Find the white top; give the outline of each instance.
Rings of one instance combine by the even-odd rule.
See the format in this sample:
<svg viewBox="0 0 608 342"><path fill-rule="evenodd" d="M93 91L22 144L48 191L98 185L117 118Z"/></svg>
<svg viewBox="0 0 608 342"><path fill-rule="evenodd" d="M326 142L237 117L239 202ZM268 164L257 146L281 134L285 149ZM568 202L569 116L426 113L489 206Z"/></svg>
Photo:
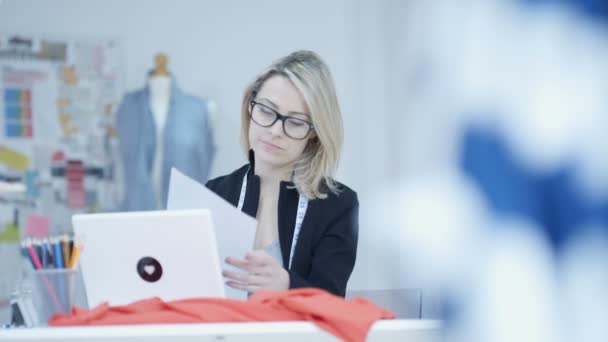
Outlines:
<svg viewBox="0 0 608 342"><path fill-rule="evenodd" d="M171 79L165 76L153 76L148 80L149 88L149 105L155 121L156 129L156 152L154 158L152 173L152 179L157 199L157 208L163 208L162 197L162 169L164 138L163 134L170 105Z"/></svg>
<svg viewBox="0 0 608 342"><path fill-rule="evenodd" d="M307 211L308 203L308 199L300 194L299 197L298 206L294 228L294 232L292 242L290 255L289 260L289 264L287 265L287 269L291 269L292 262L295 250L295 247L298 240L303 221ZM248 168L243 178L241 190L238 203L237 208L242 211L244 203L246 193L247 183L247 179L249 168ZM280 245L278 245L279 250L278 251L279 258L278 259L282 265L282 261ZM270 253L277 254L276 250L274 251L271 250Z"/></svg>
<svg viewBox="0 0 608 342"><path fill-rule="evenodd" d="M281 265L283 265L282 255L282 251L281 249L279 240L275 240L275 241L265 247L264 250L272 257Z"/></svg>

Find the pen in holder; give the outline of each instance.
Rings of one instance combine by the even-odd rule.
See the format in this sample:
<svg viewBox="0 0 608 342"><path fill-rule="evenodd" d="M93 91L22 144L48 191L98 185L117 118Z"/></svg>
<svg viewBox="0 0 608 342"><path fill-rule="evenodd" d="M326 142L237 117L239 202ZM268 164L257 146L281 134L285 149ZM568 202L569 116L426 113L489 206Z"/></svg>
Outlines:
<svg viewBox="0 0 608 342"><path fill-rule="evenodd" d="M23 253L31 263L32 267L28 277L30 288L25 287L21 289L22 294L31 293L31 296L22 296L21 302L32 302L31 309L27 309L28 305L23 305L25 314L31 316L32 325L45 325L52 316L57 313L70 313L74 305L85 307L86 301L82 279L77 265L82 248L82 244L76 243L67 236L60 237L51 237L40 240L28 238L22 242ZM26 299L31 297L31 300Z"/></svg>

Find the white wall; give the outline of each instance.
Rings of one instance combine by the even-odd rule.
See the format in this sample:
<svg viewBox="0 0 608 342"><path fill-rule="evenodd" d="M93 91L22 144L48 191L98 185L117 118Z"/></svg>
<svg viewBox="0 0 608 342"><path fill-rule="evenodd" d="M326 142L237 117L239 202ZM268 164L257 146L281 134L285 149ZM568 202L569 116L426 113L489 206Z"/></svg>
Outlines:
<svg viewBox="0 0 608 342"><path fill-rule="evenodd" d="M164 50L170 57L170 68L183 89L194 94L213 98L219 104L217 126L218 158L213 171L214 175L224 174L240 165L242 160L237 143L240 96L245 85L259 71L275 59L295 49L304 48L317 50L332 67L344 98L349 91L348 61L350 57L347 46L349 39L343 19L344 1L325 2L320 0L311 2L257 1L122 1L116 0L92 1L58 0L52 1L4 0L0 8L0 31L30 33L50 36L83 37L115 37L120 39L124 50L125 90L132 90L144 86L146 72L151 68L154 54Z"/></svg>
<svg viewBox="0 0 608 342"><path fill-rule="evenodd" d="M249 1L243 0L207 1L185 0L168 1L120 0L86 1L70 0L37 1L30 0L0 0L0 32L63 37L108 37L121 39L124 53L125 91L143 87L146 73L151 67L154 54L163 50L170 56L170 68L183 89L197 95L212 98L218 103L216 134L218 155L212 172L214 176L229 172L244 163L238 142L240 101L243 89L256 73L275 59L295 49L311 49L317 51L328 63L334 75L345 121L345 148L338 179L359 192L362 222L369 222L366 201L378 183L388 180L395 172L390 169L396 159L389 157L396 147L390 145L391 125L387 99L387 76L390 72L387 62L387 28L384 22L394 4L389 1L357 0L321 0L299 1L269 0ZM361 225L359 261L364 261L357 268L351 284L355 288L365 287L369 280L365 275L369 269L376 268L374 250L366 245L367 237L374 233L374 227Z"/></svg>

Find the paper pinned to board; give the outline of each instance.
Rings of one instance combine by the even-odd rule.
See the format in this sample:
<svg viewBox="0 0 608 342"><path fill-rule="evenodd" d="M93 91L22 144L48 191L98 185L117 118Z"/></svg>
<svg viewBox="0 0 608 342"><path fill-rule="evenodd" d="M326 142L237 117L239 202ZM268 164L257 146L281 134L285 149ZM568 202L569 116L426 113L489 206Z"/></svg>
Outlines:
<svg viewBox="0 0 608 342"><path fill-rule="evenodd" d="M25 235L31 237L41 238L48 237L50 233L50 221L48 217L40 215L32 215L34 214L28 216L26 223L25 231Z"/></svg>
<svg viewBox="0 0 608 342"><path fill-rule="evenodd" d="M6 147L0 146L0 164L3 164L16 170L24 172L28 169L29 162L29 158L24 154L16 150Z"/></svg>
<svg viewBox="0 0 608 342"><path fill-rule="evenodd" d="M173 167L170 176L167 210L200 209L210 209L212 218L214 224L219 256L222 264L222 269L233 268L224 262L225 258L229 256L243 258L247 252L251 251L254 243L257 221L253 218L244 213L203 185L185 175ZM225 293L228 298L246 299L247 295L244 291L238 290L225 286Z"/></svg>

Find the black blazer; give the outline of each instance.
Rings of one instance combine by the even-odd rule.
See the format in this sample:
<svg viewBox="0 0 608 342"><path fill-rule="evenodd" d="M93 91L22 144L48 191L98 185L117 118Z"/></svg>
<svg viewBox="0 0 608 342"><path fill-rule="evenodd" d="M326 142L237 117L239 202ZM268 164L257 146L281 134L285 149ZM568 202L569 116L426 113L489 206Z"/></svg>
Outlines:
<svg viewBox="0 0 608 342"><path fill-rule="evenodd" d="M358 234L358 201L356 192L339 183L340 194L328 193L327 198L310 200L295 248L291 267L288 271L290 278L290 288L313 287L324 289L336 295L344 296L348 280L355 265ZM208 181L206 186L235 206L238 204L243 178L248 169L247 189L242 211L255 218L257 213L260 187L260 178L253 173L253 157L250 165L244 166L230 174ZM295 224L299 195L292 182L281 182L278 209L278 221L279 239L284 267L287 269Z"/></svg>

